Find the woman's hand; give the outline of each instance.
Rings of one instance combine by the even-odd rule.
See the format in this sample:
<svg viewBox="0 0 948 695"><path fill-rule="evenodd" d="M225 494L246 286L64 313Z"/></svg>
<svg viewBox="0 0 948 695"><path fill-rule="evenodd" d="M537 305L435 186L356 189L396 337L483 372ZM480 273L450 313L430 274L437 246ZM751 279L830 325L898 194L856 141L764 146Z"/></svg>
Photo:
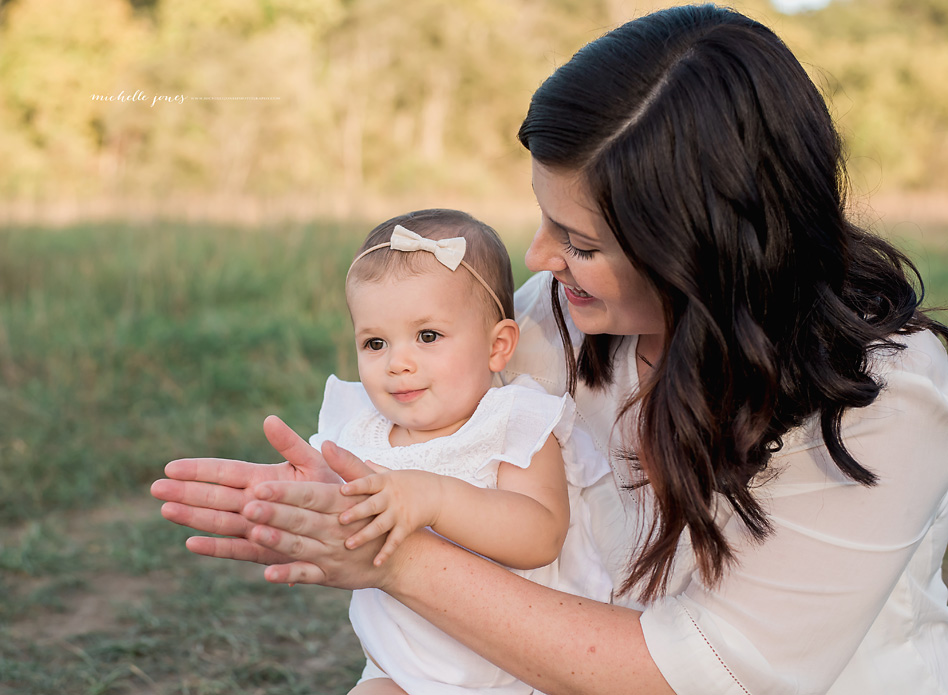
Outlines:
<svg viewBox="0 0 948 695"><path fill-rule="evenodd" d="M387 562L384 570L372 564L383 543L384 537L368 542L356 549L348 549L344 543L352 533L352 528L364 525L368 521L358 521L344 527L339 521L339 513L364 497L343 497L339 492L339 486L316 483L274 481L258 485L250 491L256 499L245 506L243 516L253 524L248 533L248 541L286 559L265 569L265 579L275 583L310 583L349 589L373 587L384 588L390 575L397 573L396 562ZM328 443L322 447L326 460L335 469L351 469L362 463L353 454Z"/></svg>
<svg viewBox="0 0 948 695"><path fill-rule="evenodd" d="M201 458L172 461L164 468L168 479L156 480L151 489L153 496L166 502L162 507L162 515L170 521L205 532L223 535L230 538L193 537L186 543L191 552L217 557L252 561L265 564L284 563L294 559L253 541L249 536L253 524L240 513L254 497L249 490L254 486L267 481L297 482L326 487L319 499L329 506L322 511L337 514L358 500L348 500L338 493L340 484L371 472L360 460L329 443L324 446L326 457L314 449L276 416L269 416L263 424L268 441L287 459L284 463L269 465L222 459Z"/></svg>

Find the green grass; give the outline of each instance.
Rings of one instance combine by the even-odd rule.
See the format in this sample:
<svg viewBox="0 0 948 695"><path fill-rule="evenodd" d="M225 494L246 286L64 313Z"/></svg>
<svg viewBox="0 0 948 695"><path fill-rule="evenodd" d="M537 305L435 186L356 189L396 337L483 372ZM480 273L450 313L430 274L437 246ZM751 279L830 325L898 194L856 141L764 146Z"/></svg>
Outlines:
<svg viewBox="0 0 948 695"><path fill-rule="evenodd" d="M182 545L188 530L171 525L158 516L156 505L150 514L127 504L110 511L109 518L94 519L74 514L53 513L42 521L29 524L0 553L0 691L28 694L67 693L79 695L107 693L259 693L343 695L355 681L364 662L347 619L348 593L316 587L273 586L261 580L261 570L189 555Z"/></svg>
<svg viewBox="0 0 948 695"><path fill-rule="evenodd" d="M256 460L276 460L261 436L260 423L273 411L304 432L312 431L325 377L334 371L353 377L348 321L341 289L348 258L361 239L338 227L298 227L278 230L208 229L182 226L133 228L110 226L57 231L9 230L0 232L0 455L0 523L32 518L43 509L96 506L109 497L141 488L159 474L162 462L184 455L210 454Z"/></svg>

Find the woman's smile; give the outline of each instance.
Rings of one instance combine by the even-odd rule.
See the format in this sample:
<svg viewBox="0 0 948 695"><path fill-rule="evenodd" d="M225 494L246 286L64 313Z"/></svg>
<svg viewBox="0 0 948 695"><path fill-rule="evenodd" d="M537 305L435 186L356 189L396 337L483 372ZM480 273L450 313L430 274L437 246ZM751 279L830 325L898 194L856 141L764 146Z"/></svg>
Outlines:
<svg viewBox="0 0 948 695"><path fill-rule="evenodd" d="M578 305L588 304L597 299L577 286L564 283L561 282L568 301Z"/></svg>

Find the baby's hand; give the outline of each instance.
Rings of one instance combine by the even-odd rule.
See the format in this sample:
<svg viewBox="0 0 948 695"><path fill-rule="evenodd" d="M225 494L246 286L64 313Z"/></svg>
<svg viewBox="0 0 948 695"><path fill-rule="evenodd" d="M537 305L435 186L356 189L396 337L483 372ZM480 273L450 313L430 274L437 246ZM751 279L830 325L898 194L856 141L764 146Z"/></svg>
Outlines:
<svg viewBox="0 0 948 695"><path fill-rule="evenodd" d="M375 566L380 566L411 533L419 529L436 524L442 508L443 498L442 475L423 471L404 470L400 471L388 471L359 478L342 486L341 490L344 495L371 495L368 499L339 514L339 522L345 525L357 520L375 516L369 524L346 540L346 547L353 549L388 532L388 538L374 560Z"/></svg>

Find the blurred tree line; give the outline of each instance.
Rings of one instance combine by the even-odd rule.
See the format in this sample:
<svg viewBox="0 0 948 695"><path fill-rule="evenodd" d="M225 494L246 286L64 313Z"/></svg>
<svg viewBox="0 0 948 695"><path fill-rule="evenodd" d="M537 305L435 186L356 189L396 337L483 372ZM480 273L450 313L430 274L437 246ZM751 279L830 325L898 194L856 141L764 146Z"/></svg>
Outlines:
<svg viewBox="0 0 948 695"><path fill-rule="evenodd" d="M65 200L170 201L183 194L226 201L300 199L312 211L336 214L358 213L366 200L400 196L416 190L462 198L503 197L527 168L514 136L535 86L578 48L614 26L666 3L629 0L167 0L0 0L0 204L53 205ZM826 93L845 136L857 185L892 190L948 189L948 89L948 0L835 0L824 10L789 16L777 13L766 0L745 0L732 5L772 26L788 42Z"/></svg>

